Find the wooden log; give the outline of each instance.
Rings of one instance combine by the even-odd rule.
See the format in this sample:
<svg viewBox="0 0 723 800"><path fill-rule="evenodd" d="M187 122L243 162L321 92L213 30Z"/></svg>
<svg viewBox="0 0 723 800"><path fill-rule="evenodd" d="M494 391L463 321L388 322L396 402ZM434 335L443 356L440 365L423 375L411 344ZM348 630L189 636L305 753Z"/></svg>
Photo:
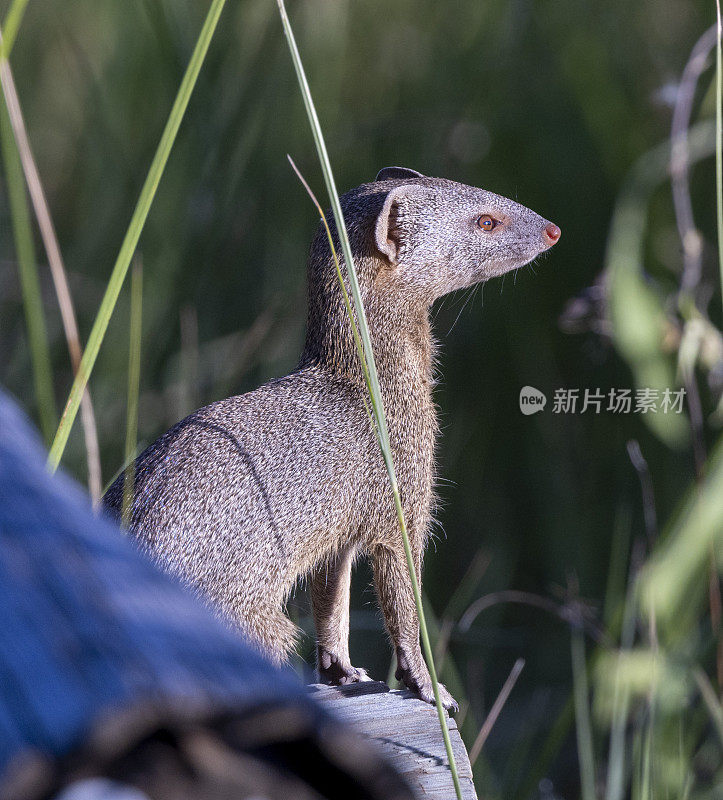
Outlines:
<svg viewBox="0 0 723 800"><path fill-rule="evenodd" d="M374 742L388 762L402 774L418 797L427 800L451 800L455 797L454 788L436 708L420 700L408 691L391 691L384 683L371 681L336 687L314 684L309 688L312 698L318 700L327 710L348 723L362 736ZM472 778L472 771L467 752L454 719L446 717L464 800L477 800Z"/></svg>

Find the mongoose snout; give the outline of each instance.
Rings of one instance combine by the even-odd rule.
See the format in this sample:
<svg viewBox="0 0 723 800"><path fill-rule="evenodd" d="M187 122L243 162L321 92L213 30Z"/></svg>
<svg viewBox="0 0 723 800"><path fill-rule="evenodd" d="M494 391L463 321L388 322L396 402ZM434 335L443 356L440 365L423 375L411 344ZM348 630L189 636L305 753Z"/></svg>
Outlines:
<svg viewBox="0 0 723 800"><path fill-rule="evenodd" d="M349 590L352 565L359 555L369 556L385 624L397 656L397 677L426 701L433 702L431 681L420 650L418 623L407 563L384 465L366 408L367 392L325 229L319 225L308 260L308 314L305 346L297 370L246 394L222 400L193 412L153 443L136 460L130 529L144 550L201 594L272 660L281 664L293 649L297 631L282 609L298 578L309 579L317 639L317 664L321 681L337 685L366 679L366 672L353 666L349 655ZM522 267L558 241L561 229L528 208L491 192L394 166L341 198L369 325L388 422L390 441L418 579L435 506L435 444L439 428L433 399L435 347L428 314L437 297ZM122 474L103 498L106 509L119 518L123 496ZM454 700L442 686L444 707L457 708ZM328 226L337 238L332 216Z"/></svg>
<svg viewBox="0 0 723 800"><path fill-rule="evenodd" d="M561 231L559 227L553 223L548 223L543 232L543 237L548 245L550 247L557 243L561 235Z"/></svg>

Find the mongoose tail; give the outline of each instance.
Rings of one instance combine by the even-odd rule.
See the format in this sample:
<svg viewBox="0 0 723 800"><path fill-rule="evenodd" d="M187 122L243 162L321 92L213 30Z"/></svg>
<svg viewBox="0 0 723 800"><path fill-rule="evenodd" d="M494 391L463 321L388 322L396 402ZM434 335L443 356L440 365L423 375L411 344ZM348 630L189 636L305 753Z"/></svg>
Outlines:
<svg viewBox="0 0 723 800"><path fill-rule="evenodd" d="M299 365L293 373L249 393L216 402L189 415L151 445L136 461L131 528L140 543L157 561L197 590L276 662L282 662L294 646L295 629L282 610L298 577L309 576L317 637L318 669L322 682L341 684L365 679L367 673L352 666L348 648L350 571L355 558L364 553L371 558L379 601L398 662L397 677L427 702L433 702L431 681L420 650L418 622L403 548L384 465L364 407L366 391L325 231L321 224L311 248L308 267L309 304L306 341ZM396 470L418 577L435 505L435 445L438 428L432 393L435 348L428 311L436 298L523 266L560 240L560 228L523 206L492 193L444 179L429 178L406 168L392 167L341 197L377 364ZM122 475L103 498L106 508L118 516L122 502ZM442 688L443 704L449 709L457 708L454 699Z"/></svg>

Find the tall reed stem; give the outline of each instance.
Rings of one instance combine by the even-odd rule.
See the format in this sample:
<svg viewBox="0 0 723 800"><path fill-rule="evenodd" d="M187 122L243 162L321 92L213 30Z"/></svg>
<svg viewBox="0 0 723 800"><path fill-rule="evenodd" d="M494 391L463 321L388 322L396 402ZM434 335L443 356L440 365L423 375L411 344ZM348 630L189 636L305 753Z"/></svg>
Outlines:
<svg viewBox="0 0 723 800"><path fill-rule="evenodd" d="M167 121L113 269L67 402L48 459L49 468L54 472L62 457L70 431L76 416L82 395L94 366L111 317L162 176L220 16L226 0L213 0L205 20Z"/></svg>
<svg viewBox="0 0 723 800"><path fill-rule="evenodd" d="M338 232L358 322L358 327L367 368L365 372L378 439L388 475L404 547L420 628L423 648L432 681L435 700L456 795L461 800L461 790L444 711L440 697L438 681L422 603L421 595L394 467L387 425L369 331L345 223L323 135L293 32L288 18L283 0L277 0L281 18L309 120Z"/></svg>

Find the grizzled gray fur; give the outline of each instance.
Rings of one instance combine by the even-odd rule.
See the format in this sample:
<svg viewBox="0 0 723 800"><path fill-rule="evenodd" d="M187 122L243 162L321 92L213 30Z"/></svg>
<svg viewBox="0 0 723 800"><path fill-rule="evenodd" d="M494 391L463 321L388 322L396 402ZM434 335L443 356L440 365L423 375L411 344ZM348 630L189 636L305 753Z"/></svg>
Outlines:
<svg viewBox="0 0 723 800"><path fill-rule="evenodd" d="M131 529L145 550L209 600L275 662L282 663L295 645L296 629L284 613L284 604L299 577L309 577L317 636L318 667L321 681L338 684L363 680L366 672L351 665L348 648L350 571L360 553L370 556L380 605L398 660L397 677L428 702L433 702L431 681L420 651L418 622L403 547L384 466L364 405L366 390L325 232L320 226L311 248L308 270L309 302L307 336L298 369L247 394L216 402L189 415L153 443L136 461ZM425 177L410 169L386 168L372 181L341 197L369 324L400 489L418 575L434 509L435 448L438 426L432 394L435 347L429 324L429 306L441 296L525 265L558 240L559 228L525 207L497 195L448 180ZM122 499L122 475L103 498L107 509L119 516ZM443 705L455 709L454 699L442 689Z"/></svg>

